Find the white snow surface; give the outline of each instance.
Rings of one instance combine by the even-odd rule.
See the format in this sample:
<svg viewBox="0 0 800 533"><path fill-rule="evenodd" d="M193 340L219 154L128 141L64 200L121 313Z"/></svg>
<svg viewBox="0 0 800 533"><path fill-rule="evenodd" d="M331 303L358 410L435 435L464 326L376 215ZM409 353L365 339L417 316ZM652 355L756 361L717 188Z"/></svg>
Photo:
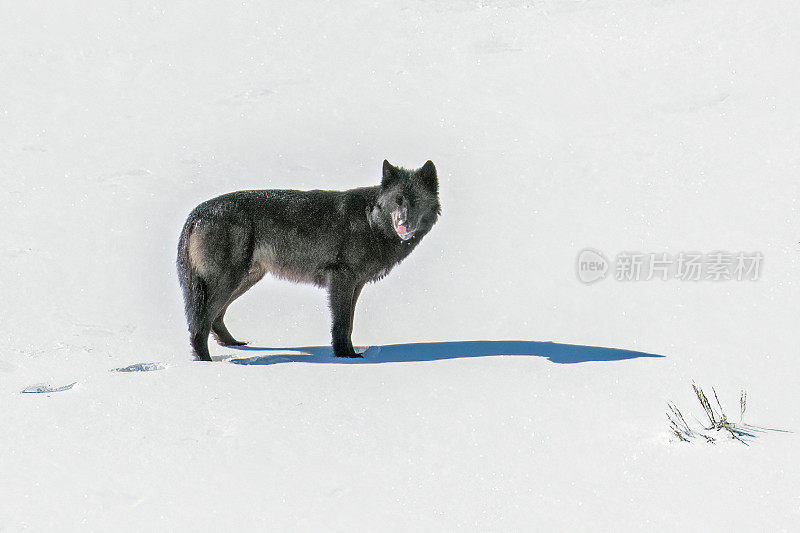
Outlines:
<svg viewBox="0 0 800 533"><path fill-rule="evenodd" d="M690 383L715 387L724 406L738 418L739 389L748 391L746 422L789 431L800 431L799 393L800 141L800 14L794 1L615 0L322 2L109 2L7 3L0 18L0 296L0 428L0 531L438 530L795 531L800 523L800 443L795 433L766 432L751 442L680 443L668 434L666 403L673 400L689 417L701 415ZM340 189L377 184L383 158L410 168L432 158L439 171L443 217L417 250L384 280L366 287L357 309L353 342L371 348L363 361L334 361L329 352L329 320L325 294L319 289L266 278L232 306L226 319L233 334L269 351L211 347L214 363L192 362L174 264L177 236L188 212L201 201L232 190L257 188ZM759 281L615 281L584 285L575 276L575 257L586 246L605 252L758 251L765 256ZM66 386L72 389L46 394L20 394L32 385ZM140 363L153 371L109 372Z"/></svg>

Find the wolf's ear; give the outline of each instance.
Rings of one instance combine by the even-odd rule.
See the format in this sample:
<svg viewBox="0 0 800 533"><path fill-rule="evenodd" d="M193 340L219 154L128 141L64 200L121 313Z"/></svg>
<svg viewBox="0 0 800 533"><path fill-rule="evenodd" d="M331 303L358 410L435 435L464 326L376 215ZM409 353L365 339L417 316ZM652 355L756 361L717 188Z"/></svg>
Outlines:
<svg viewBox="0 0 800 533"><path fill-rule="evenodd" d="M385 187L398 176L398 169L389 163L388 160L384 160L383 165L381 186Z"/></svg>
<svg viewBox="0 0 800 533"><path fill-rule="evenodd" d="M437 172L433 162L429 160L421 167L418 174L422 183L435 194L438 194L438 181Z"/></svg>

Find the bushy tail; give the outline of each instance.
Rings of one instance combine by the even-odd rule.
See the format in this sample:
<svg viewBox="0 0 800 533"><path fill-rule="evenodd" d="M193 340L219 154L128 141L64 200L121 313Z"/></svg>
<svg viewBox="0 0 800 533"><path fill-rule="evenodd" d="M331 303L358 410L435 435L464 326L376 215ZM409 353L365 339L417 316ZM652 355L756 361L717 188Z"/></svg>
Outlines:
<svg viewBox="0 0 800 533"><path fill-rule="evenodd" d="M177 259L176 263L179 281L183 294L186 318L188 323L189 331L193 334L199 330L201 323L201 315L206 303L207 293L206 284L191 263L188 248L190 236L196 225L196 221L190 218L184 226L179 239Z"/></svg>

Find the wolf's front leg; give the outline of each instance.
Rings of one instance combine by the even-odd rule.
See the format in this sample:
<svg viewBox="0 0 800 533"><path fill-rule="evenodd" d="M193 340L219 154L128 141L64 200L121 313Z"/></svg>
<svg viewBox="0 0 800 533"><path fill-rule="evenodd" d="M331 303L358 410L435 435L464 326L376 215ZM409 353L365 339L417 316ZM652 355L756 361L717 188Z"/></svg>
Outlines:
<svg viewBox="0 0 800 533"><path fill-rule="evenodd" d="M331 274L329 286L329 299L332 317L332 344L334 355L338 357L346 357L353 358L362 356L354 351L351 339L354 300L357 283L349 276L342 273Z"/></svg>

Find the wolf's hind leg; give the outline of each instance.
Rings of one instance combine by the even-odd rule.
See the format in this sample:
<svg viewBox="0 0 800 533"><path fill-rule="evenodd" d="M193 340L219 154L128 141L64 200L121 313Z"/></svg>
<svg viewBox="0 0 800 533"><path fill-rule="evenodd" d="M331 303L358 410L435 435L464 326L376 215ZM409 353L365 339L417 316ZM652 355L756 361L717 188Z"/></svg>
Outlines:
<svg viewBox="0 0 800 533"><path fill-rule="evenodd" d="M181 284L184 294L185 305L193 357L197 360L211 361L207 343L211 322L208 317L208 288L205 281L187 269L182 269L178 271L181 278Z"/></svg>
<svg viewBox="0 0 800 533"><path fill-rule="evenodd" d="M191 332L190 340L192 347L195 360L204 361L212 361L208 348L208 338L210 330L210 326L203 326L196 332Z"/></svg>
<svg viewBox="0 0 800 533"><path fill-rule="evenodd" d="M211 325L211 331L214 335L219 345L226 346L242 346L249 343L236 340L229 331L224 322L224 317L228 307L231 303L243 294L263 277L265 272L261 269L251 269L245 277L240 282L235 290L229 298L225 306Z"/></svg>
<svg viewBox="0 0 800 533"><path fill-rule="evenodd" d="M208 345L208 337L219 320L221 324L221 318L230 300L236 289L237 285L230 275L214 279L204 278L199 286L201 290L197 295L192 297L192 319L190 323L190 338L195 359L205 361L211 361ZM223 323L222 328L227 332Z"/></svg>
<svg viewBox="0 0 800 533"><path fill-rule="evenodd" d="M247 342L236 340L229 331L224 323L224 318L225 310L216 318L216 319L211 326L211 331L216 339L217 343L222 346L242 346L247 344Z"/></svg>
<svg viewBox="0 0 800 533"><path fill-rule="evenodd" d="M208 340L212 327L215 321L214 316L219 316L221 307L225 304L220 303L220 298L212 298L203 302L202 308L198 314L196 323L190 331L191 335L190 338L194 354L196 360L207 361L212 361L208 348Z"/></svg>

